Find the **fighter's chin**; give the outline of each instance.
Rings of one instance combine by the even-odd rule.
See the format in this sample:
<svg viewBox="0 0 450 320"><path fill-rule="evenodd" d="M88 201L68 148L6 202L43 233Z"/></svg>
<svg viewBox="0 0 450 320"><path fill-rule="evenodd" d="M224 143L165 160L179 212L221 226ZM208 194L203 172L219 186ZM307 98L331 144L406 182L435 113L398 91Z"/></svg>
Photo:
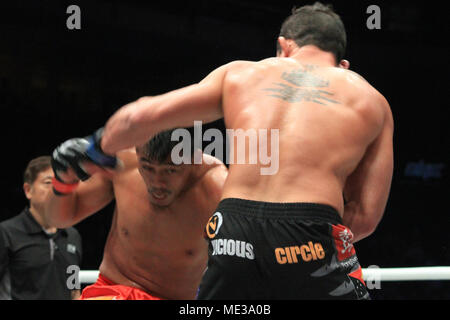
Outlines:
<svg viewBox="0 0 450 320"><path fill-rule="evenodd" d="M149 199L151 204L161 207L166 207L170 205L172 201L168 195L166 195L163 197L159 197L155 196L152 192L149 192Z"/></svg>

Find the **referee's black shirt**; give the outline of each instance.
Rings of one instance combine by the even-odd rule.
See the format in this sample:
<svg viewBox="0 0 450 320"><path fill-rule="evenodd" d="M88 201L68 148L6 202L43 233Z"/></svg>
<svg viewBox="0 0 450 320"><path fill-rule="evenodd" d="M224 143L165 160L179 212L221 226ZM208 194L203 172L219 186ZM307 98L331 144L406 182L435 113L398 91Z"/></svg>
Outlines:
<svg viewBox="0 0 450 320"><path fill-rule="evenodd" d="M71 265L80 266L82 253L81 237L75 228L59 229L53 234L47 234L31 214L27 207L19 215L0 223L0 299L14 299L27 300L46 299L59 300L71 298L71 291L68 287L67 282L68 277L73 276L73 272L67 273L67 268Z"/></svg>

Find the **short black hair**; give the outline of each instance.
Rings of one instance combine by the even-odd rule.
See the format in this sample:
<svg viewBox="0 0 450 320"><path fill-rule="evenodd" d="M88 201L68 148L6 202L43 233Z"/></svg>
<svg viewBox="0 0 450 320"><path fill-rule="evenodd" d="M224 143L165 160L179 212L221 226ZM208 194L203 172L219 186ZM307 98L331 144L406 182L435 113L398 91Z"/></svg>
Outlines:
<svg viewBox="0 0 450 320"><path fill-rule="evenodd" d="M286 18L281 27L279 35L287 39L291 39L300 47L307 45L314 45L325 51L331 52L335 57L337 65L345 55L347 40L345 28L340 16L335 13L331 5L325 5L317 1L313 5L308 5L292 9L292 14ZM277 51L280 52L281 50L277 40Z"/></svg>
<svg viewBox="0 0 450 320"><path fill-rule="evenodd" d="M25 169L23 177L24 183L26 183L33 184L36 180L39 174L44 171L50 168L51 168L51 157L49 156L41 156L31 160L27 165L26 169Z"/></svg>
<svg viewBox="0 0 450 320"><path fill-rule="evenodd" d="M190 156L192 157L194 153L194 131L193 126L189 128L177 128L164 131L157 134L152 137L143 147L143 152L148 160L155 161L159 163L163 163L170 159L171 153L173 148L181 142L179 141L172 141L171 137L173 132L178 129L185 129L189 132L190 142Z"/></svg>

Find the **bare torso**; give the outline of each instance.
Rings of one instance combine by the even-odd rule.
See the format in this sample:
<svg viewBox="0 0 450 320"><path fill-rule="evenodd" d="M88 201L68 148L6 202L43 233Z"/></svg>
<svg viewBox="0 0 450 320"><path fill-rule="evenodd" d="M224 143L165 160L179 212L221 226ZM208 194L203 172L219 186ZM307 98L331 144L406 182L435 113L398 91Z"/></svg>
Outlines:
<svg viewBox="0 0 450 320"><path fill-rule="evenodd" d="M136 287L160 297L168 299L193 299L206 266L207 258L207 244L203 237L203 229L208 219L217 205L216 197L206 194L203 182L194 182L192 187L182 194L169 209L162 209L153 206L148 199L149 196L144 182L137 168L117 173L113 179L113 184L116 206L111 228L104 251L104 256L100 268L100 273L116 283ZM205 173L205 169L198 167L199 181Z"/></svg>
<svg viewBox="0 0 450 320"><path fill-rule="evenodd" d="M247 130L253 128L279 129L279 171L273 175L260 175L260 165L231 164L222 198L232 197L273 202L313 202L331 205L343 215L343 189L347 178L362 158L368 146L380 132L385 111L374 102L379 94L364 80L350 71L332 67L322 67L308 63L302 64L291 58L272 58L254 63L243 63L242 68L237 67L227 72L223 89L223 109L227 128Z"/></svg>

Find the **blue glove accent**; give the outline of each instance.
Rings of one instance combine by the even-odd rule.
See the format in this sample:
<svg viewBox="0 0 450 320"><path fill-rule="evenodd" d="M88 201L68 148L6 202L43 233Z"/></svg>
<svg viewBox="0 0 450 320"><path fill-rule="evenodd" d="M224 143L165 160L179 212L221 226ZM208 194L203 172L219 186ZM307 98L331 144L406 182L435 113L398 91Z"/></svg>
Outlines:
<svg viewBox="0 0 450 320"><path fill-rule="evenodd" d="M88 138L89 144L89 145L86 151L86 155L96 164L100 166L105 167L115 168L117 164L117 159L116 157L107 155L100 150L97 144L97 140L96 142L94 138L92 136Z"/></svg>

